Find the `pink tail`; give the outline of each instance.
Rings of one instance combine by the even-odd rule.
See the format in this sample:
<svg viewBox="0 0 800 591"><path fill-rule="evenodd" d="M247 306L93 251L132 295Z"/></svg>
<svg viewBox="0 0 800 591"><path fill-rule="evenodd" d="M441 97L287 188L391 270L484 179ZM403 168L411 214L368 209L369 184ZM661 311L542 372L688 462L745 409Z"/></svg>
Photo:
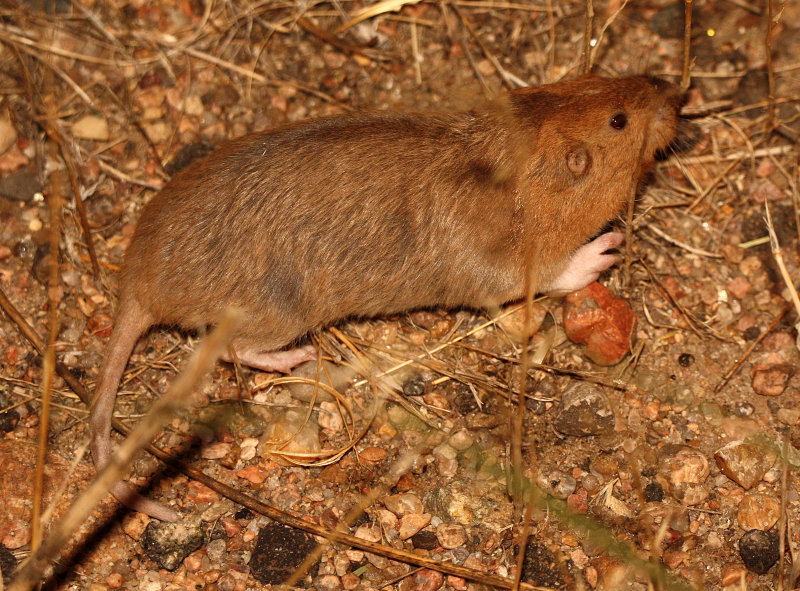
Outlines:
<svg viewBox="0 0 800 591"><path fill-rule="evenodd" d="M110 428L118 387L131 353L138 339L153 323L153 318L132 298L125 298L121 301L112 334L108 343L104 360L100 370L90 413L90 429L92 437L91 449L96 469L98 473L108 464L111 454ZM173 510L140 496L128 483L118 482L111 490L112 494L126 506L164 521L176 521L178 516Z"/></svg>

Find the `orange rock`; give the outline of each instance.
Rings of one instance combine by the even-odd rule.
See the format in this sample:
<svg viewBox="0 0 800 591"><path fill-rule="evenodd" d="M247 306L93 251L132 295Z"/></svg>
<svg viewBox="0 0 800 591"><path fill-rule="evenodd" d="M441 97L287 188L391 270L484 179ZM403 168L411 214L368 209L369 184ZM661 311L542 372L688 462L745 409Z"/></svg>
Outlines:
<svg viewBox="0 0 800 591"><path fill-rule="evenodd" d="M630 343L635 327L635 319L632 309L625 300L616 296L605 287L596 282L583 289L567 295L564 307L564 326L567 336L574 342L587 345L586 355L593 361L601 365L612 365L618 363L626 353L630 352Z"/></svg>

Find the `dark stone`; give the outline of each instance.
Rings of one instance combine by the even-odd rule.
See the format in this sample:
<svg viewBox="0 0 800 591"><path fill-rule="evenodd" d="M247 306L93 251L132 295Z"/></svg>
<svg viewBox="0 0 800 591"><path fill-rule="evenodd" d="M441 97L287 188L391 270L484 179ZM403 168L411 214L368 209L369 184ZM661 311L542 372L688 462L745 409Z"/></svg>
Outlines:
<svg viewBox="0 0 800 591"><path fill-rule="evenodd" d="M4 387L0 384L0 432L10 432L15 428L19 420L19 415L16 409L6 409L10 404L9 396L3 391Z"/></svg>
<svg viewBox="0 0 800 591"><path fill-rule="evenodd" d="M426 530L422 530L411 537L411 540L415 549L419 549L432 550L439 547L438 537L432 532Z"/></svg>
<svg viewBox="0 0 800 591"><path fill-rule="evenodd" d="M204 538L201 519L197 516L173 523L154 521L150 522L143 533L141 542L146 555L167 570L172 571L178 568L188 555L202 546Z"/></svg>
<svg viewBox="0 0 800 591"><path fill-rule="evenodd" d="M50 249L49 245L41 245L36 250L32 263L31 272L35 279L43 285L48 285L50 269L52 258L50 255Z"/></svg>
<svg viewBox="0 0 800 591"><path fill-rule="evenodd" d="M425 393L425 380L420 376L416 376L406 380L402 387L404 395L408 397L421 396Z"/></svg>
<svg viewBox="0 0 800 591"><path fill-rule="evenodd" d="M644 495L645 501L650 502L661 502L665 495L663 488L661 485L655 482L651 482L645 486L644 491Z"/></svg>
<svg viewBox="0 0 800 591"><path fill-rule="evenodd" d="M277 523L273 523L260 530L249 564L252 576L258 581L264 584L279 585L288 579L301 564L309 553L313 551L317 544L309 534ZM316 565L308 572L312 577L316 576L317 567Z"/></svg>
<svg viewBox="0 0 800 591"><path fill-rule="evenodd" d="M250 520L254 518L254 515L251 510L246 507L242 507L235 513L234 518L238 520Z"/></svg>
<svg viewBox="0 0 800 591"><path fill-rule="evenodd" d="M530 540L526 547L522 570L522 580L537 586L555 589L566 589L567 586L562 573L563 569L560 566L554 554L544 545Z"/></svg>
<svg viewBox="0 0 800 591"><path fill-rule="evenodd" d="M23 170L0 178L0 196L10 200L25 202L30 202L35 194L42 191L42 186L36 175L29 171Z"/></svg>
<svg viewBox="0 0 800 591"><path fill-rule="evenodd" d="M739 553L747 569L759 575L767 573L779 559L779 537L777 531L766 532L761 530L753 529L745 533L739 540Z"/></svg>
<svg viewBox="0 0 800 591"><path fill-rule="evenodd" d="M456 393L453 399L452 409L458 415L465 415L480 409L479 408L477 401L469 386L463 383L456 386Z"/></svg>
<svg viewBox="0 0 800 591"><path fill-rule="evenodd" d="M17 561L15 557L4 545L0 544L0 569L2 569L2 581L4 586L10 585L12 578L15 573L17 566Z"/></svg>
<svg viewBox="0 0 800 591"><path fill-rule="evenodd" d="M751 326L743 331L743 338L747 341L753 341L759 337L761 333L761 329L756 326Z"/></svg>

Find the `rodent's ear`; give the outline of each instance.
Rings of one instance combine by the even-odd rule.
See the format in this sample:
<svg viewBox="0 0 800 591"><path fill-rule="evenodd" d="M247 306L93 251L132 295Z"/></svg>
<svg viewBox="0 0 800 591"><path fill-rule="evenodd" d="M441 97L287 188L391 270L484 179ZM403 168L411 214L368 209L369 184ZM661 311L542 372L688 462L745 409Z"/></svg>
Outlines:
<svg viewBox="0 0 800 591"><path fill-rule="evenodd" d="M581 177L588 171L591 165L591 157L588 150L585 145L581 144L569 149L566 156L566 160L567 166L570 171L576 177Z"/></svg>

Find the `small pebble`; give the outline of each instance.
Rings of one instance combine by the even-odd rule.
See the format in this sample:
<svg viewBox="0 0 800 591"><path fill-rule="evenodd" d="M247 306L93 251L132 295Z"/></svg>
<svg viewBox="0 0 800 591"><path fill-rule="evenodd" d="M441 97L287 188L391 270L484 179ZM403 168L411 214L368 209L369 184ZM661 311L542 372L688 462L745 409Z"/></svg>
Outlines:
<svg viewBox="0 0 800 591"><path fill-rule="evenodd" d="M583 488L578 489L567 497L567 506L570 511L577 514L584 514L588 513L588 505L589 497L588 492Z"/></svg>
<svg viewBox="0 0 800 591"><path fill-rule="evenodd" d="M752 284L745 278L741 276L737 276L726 286L726 290L731 297L738 300L743 299L749 292L752 288Z"/></svg>
<svg viewBox="0 0 800 591"><path fill-rule="evenodd" d="M413 589L416 591L436 591L441 588L444 582L444 575L434 570L424 569L417 572L412 576L413 584Z"/></svg>
<svg viewBox="0 0 800 591"><path fill-rule="evenodd" d="M455 433L449 438L448 443L449 445L458 451L464 451L471 447L474 441L473 437L467 429L461 429Z"/></svg>
<svg viewBox="0 0 800 591"><path fill-rule="evenodd" d="M661 450L658 468L658 473L667 483L672 496L683 503L690 506L697 505L705 501L710 493L704 484L710 473L709 463L705 456L698 450L688 446L669 445Z"/></svg>
<svg viewBox="0 0 800 591"><path fill-rule="evenodd" d="M751 416L755 410L754 406L747 402L740 402L742 401L734 403L732 410L733 414L739 417L744 418Z"/></svg>
<svg viewBox="0 0 800 591"><path fill-rule="evenodd" d="M204 554L202 550L197 550L191 553L184 559L183 563L185 567L188 571L195 572L199 571L201 567Z"/></svg>
<svg viewBox="0 0 800 591"><path fill-rule="evenodd" d="M402 494L391 495L383 499L384 506L399 517L412 513L424 513L424 507L422 502L417 495L410 493L400 493Z"/></svg>
<svg viewBox="0 0 800 591"><path fill-rule="evenodd" d="M794 367L787 363L778 363L776 364L757 364L753 366L750 372L751 380L751 386L756 393L765 396L778 396L782 394L786 388L788 382L794 373Z"/></svg>
<svg viewBox="0 0 800 591"><path fill-rule="evenodd" d="M429 524L432 518L432 514L425 513L423 514L410 514L403 516L400 520L398 530L400 539L405 540L413 536Z"/></svg>
<svg viewBox="0 0 800 591"><path fill-rule="evenodd" d="M203 542L202 520L197 516L192 516L174 523L159 522L155 520L151 521L145 529L141 539L142 546L147 556L167 570L172 571L178 568L188 555L199 548Z"/></svg>
<svg viewBox="0 0 800 591"><path fill-rule="evenodd" d="M331 574L323 575L314 579L313 584L313 588L322 591L335 591L342 588L342 582L338 576Z"/></svg>
<svg viewBox="0 0 800 591"><path fill-rule="evenodd" d="M737 516L739 527L744 530L751 530L756 529L766 531L772 528L778 520L780 516L780 502L769 494L755 493L746 495L740 502L738 508Z"/></svg>
<svg viewBox="0 0 800 591"><path fill-rule="evenodd" d="M746 589L746 576L747 570L742 564L730 564L723 569L721 577L721 583L724 588L732 585L740 585Z"/></svg>
<svg viewBox="0 0 800 591"><path fill-rule="evenodd" d="M371 542L377 543L382 540L382 534L380 526L378 524L366 523L359 526L354 534L358 538Z"/></svg>
<svg viewBox="0 0 800 591"><path fill-rule="evenodd" d="M748 443L741 441L734 441L719 449L714 455L716 462L723 474L747 490L759 482L775 461L776 457L776 452L770 448L753 443Z"/></svg>
<svg viewBox="0 0 800 591"><path fill-rule="evenodd" d="M264 482L268 476L270 474L260 466L251 465L241 469L236 473L239 477L249 481L250 482L256 484L260 484ZM252 447L247 449L253 449Z"/></svg>
<svg viewBox="0 0 800 591"><path fill-rule="evenodd" d="M216 460L226 457L232 451L232 444L228 443L217 442L203 447L201 451L201 457L205 459Z"/></svg>
<svg viewBox="0 0 800 591"><path fill-rule="evenodd" d="M555 420L554 426L559 431L567 435L580 436L600 435L613 432L615 423L615 417L609 401L604 392L598 387L588 383L580 382L567 389L562 396L562 408Z"/></svg>
<svg viewBox="0 0 800 591"><path fill-rule="evenodd" d="M340 407L337 403L330 401L322 401L320 404L320 409L318 417L319 424L322 428L335 433L341 432L344 427L344 421Z"/></svg>
<svg viewBox="0 0 800 591"><path fill-rule="evenodd" d="M367 447L359 453L359 460L367 464L378 464L386 458L387 454L386 449L375 447Z"/></svg>
<svg viewBox="0 0 800 591"><path fill-rule="evenodd" d="M600 454L592 458L590 465L591 470L604 476L611 476L617 474L619 471L619 463L613 456L606 454Z"/></svg>
<svg viewBox="0 0 800 591"><path fill-rule="evenodd" d="M577 483L576 479L570 474L556 470L551 472L544 478L538 479L538 484L549 493L556 498L565 499L576 490Z"/></svg>
<svg viewBox="0 0 800 591"><path fill-rule="evenodd" d="M581 478L581 484L584 489L592 496L597 493L601 489L603 485L603 481L594 474L589 473Z"/></svg>
<svg viewBox="0 0 800 591"><path fill-rule="evenodd" d="M0 156L17 143L17 133L15 128L7 118L0 118Z"/></svg>
<svg viewBox="0 0 800 591"><path fill-rule="evenodd" d="M188 481L187 486L186 493L184 497L184 501L198 505L216 502L221 498L220 494L206 486L196 481Z"/></svg>
<svg viewBox="0 0 800 591"><path fill-rule="evenodd" d="M341 576L341 581L343 588L347 591L352 591L358 588L361 582L360 578L356 575L348 572Z"/></svg>
<svg viewBox="0 0 800 591"><path fill-rule="evenodd" d="M93 115L85 115L73 124L72 131L75 136L82 139L101 141L107 141L110 136L107 122L104 118Z"/></svg>
<svg viewBox="0 0 800 591"><path fill-rule="evenodd" d="M398 526L398 518L394 513L386 509L378 509L376 513L377 515L378 521L385 535L389 538L391 534L395 534Z"/></svg>
<svg viewBox="0 0 800 591"><path fill-rule="evenodd" d="M4 521L0 522L0 544L6 548L11 550L15 550L27 545L31 539L31 529L28 522L20 519L7 519Z"/></svg>
<svg viewBox="0 0 800 591"><path fill-rule="evenodd" d="M689 553L679 550L668 550L663 553L662 558L663 561L666 566L671 569L675 569L684 564L689 563L690 559Z"/></svg>
<svg viewBox="0 0 800 591"><path fill-rule="evenodd" d="M440 524L436 530L436 536L441 546L446 549L454 549L463 546L466 541L466 530L463 525L453 524Z"/></svg>
<svg viewBox="0 0 800 591"><path fill-rule="evenodd" d="M530 322L530 327L526 326L525 317L525 308L521 307L512 313L501 318L497 322L498 326L515 342L520 343L528 335L528 327L530 334L536 333L542 325L547 313L547 309L543 306L534 302L532 305L532 314Z"/></svg>
<svg viewBox="0 0 800 591"><path fill-rule="evenodd" d="M792 408L781 408L776 411L775 416L781 423L788 426L792 426L800 424L800 409Z"/></svg>

